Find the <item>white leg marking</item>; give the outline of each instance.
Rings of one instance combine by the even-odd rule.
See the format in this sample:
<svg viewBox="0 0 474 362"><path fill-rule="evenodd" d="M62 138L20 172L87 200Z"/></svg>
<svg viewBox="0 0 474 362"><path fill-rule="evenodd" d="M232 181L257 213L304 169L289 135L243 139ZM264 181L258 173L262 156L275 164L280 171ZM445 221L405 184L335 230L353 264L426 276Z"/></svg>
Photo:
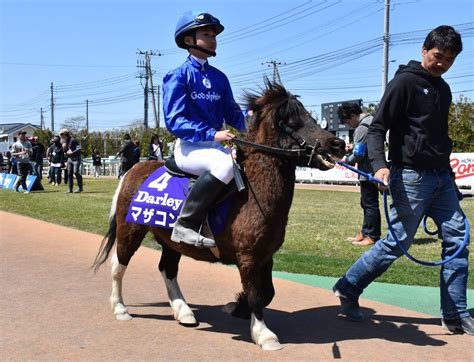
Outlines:
<svg viewBox="0 0 474 362"><path fill-rule="evenodd" d="M124 180L125 176L120 179L119 184L117 187L112 200L111 209L109 215L109 221L113 218L116 212L116 207L119 194Z"/></svg>
<svg viewBox="0 0 474 362"><path fill-rule="evenodd" d="M117 320L129 320L133 318L128 314L128 311L123 301L122 292L122 285L123 277L125 273L127 267L119 263L116 252L115 252L112 258L111 262L112 266L111 270L112 282L112 293L110 297L111 306L115 316Z"/></svg>
<svg viewBox="0 0 474 362"><path fill-rule="evenodd" d="M174 319L180 323L184 325L196 325L197 322L193 313L189 306L188 306L182 293L176 278L171 279L171 280L166 277L165 271L162 271L161 273L164 280L168 295L171 308L173 312Z"/></svg>
<svg viewBox="0 0 474 362"><path fill-rule="evenodd" d="M268 351L279 350L283 348L283 347L279 342L278 338L265 324L264 320L259 321L252 312L251 317L251 332L252 340L259 346L264 350L270 350Z"/></svg>

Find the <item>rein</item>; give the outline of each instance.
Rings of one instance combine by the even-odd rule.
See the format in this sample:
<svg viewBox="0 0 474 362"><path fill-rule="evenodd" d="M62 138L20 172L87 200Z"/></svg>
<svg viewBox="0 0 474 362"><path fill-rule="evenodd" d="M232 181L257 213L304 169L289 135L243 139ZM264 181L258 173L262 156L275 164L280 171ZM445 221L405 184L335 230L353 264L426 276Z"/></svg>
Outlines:
<svg viewBox="0 0 474 362"><path fill-rule="evenodd" d="M237 137L232 140L233 143L251 147L258 150L268 153L285 156L291 158L297 158L306 155L307 151L307 148L293 149L287 149L269 146L264 145L252 142L239 137Z"/></svg>
<svg viewBox="0 0 474 362"><path fill-rule="evenodd" d="M234 143L246 146L251 147L257 150L276 155L284 156L288 158L299 158L303 156L309 157L307 165L310 166L313 158L316 154L317 149L320 147L320 143L318 139L314 145L314 146L308 144L305 139L301 138L293 129L284 124L283 120L279 120L278 126L287 134L298 143L301 148L295 149L288 149L264 145L252 142L244 139L240 137L237 137L232 140Z"/></svg>
<svg viewBox="0 0 474 362"><path fill-rule="evenodd" d="M416 263L427 266L436 266L443 265L455 259L466 246L469 242L470 226L466 216L464 221L466 229L463 241L454 254L442 260L434 262L424 261L418 259L412 256L403 245L396 235L392 225L390 221L388 201L388 192L386 189L383 194L384 196L384 210L385 216L389 231L401 250L405 256ZM341 161L337 162L337 163L360 175L367 177L369 181L377 183L386 186L382 180L375 178L370 174L359 170ZM429 233L431 236L437 233ZM471 195L467 196L468 197L473 196Z"/></svg>
<svg viewBox="0 0 474 362"><path fill-rule="evenodd" d="M313 158L316 154L316 150L320 144L318 140L314 146L308 145L304 139L298 138L303 141L300 145L306 148L292 149L287 149L269 146L264 145L252 142L239 137L236 137L231 141L237 144L248 146L261 151L271 154L277 155L284 156L288 158L299 158L304 156L309 158L307 165L310 166Z"/></svg>

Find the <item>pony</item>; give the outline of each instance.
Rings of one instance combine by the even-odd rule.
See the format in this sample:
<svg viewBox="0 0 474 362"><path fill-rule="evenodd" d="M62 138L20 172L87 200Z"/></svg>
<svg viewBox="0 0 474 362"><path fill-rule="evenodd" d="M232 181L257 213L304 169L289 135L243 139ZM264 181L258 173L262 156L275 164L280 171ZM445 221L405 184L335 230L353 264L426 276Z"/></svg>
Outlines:
<svg viewBox="0 0 474 362"><path fill-rule="evenodd" d="M275 294L272 278L273 255L283 244L289 211L293 198L296 166L304 166L326 170L334 167L335 161L345 154L345 142L319 126L295 95L286 90L284 86L265 79L265 86L260 93L246 93L245 98L248 108L254 113L247 121L247 130L243 138L234 139L238 146L237 159L244 172L243 179L247 187L241 192L232 195L229 213L224 231L215 237L218 251L170 241L171 229L130 223L125 220L130 203L142 183L158 168L164 166L162 161L148 161L137 164L123 176L115 192L109 217L110 225L93 264L95 271L107 260L115 245L111 263L112 289L110 300L116 319L121 320L131 319L122 297L122 280L128 264L147 233L151 232L162 250L158 268L164 280L174 318L182 325L193 326L198 324L180 289L177 279L178 265L182 254L201 261L237 265L243 288L234 301L224 306L224 311L236 317L251 319L250 332L253 342L265 350L276 350L282 348L277 336L266 326L263 316L263 309L270 304Z"/></svg>

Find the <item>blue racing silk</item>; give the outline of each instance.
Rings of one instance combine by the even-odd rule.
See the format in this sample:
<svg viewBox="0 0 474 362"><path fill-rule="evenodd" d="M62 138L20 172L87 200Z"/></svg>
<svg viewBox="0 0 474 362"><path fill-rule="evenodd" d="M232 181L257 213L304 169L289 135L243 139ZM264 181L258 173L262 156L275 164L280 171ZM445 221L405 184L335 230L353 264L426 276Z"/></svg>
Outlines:
<svg viewBox="0 0 474 362"><path fill-rule="evenodd" d="M234 99L230 84L224 73L206 63L202 65L190 55L181 66L169 72L163 79L163 110L167 129L176 137L190 142L207 141L213 141L217 131L221 130L224 122L240 131L245 130L244 115Z"/></svg>

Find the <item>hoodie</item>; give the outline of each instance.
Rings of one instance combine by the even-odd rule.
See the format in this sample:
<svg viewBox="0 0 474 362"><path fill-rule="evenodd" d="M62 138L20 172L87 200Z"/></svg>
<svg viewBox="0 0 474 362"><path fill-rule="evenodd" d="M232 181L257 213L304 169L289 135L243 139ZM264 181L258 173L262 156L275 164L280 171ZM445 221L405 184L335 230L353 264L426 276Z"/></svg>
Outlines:
<svg viewBox="0 0 474 362"><path fill-rule="evenodd" d="M448 135L448 117L452 96L449 86L441 77L434 77L422 67L420 62L412 60L406 65L400 66L394 77L388 84L372 124L368 130L367 141L369 158L375 172L386 167L384 144L386 132L389 131L389 158L395 166L419 169L450 169L450 156L452 149L452 142Z"/></svg>

